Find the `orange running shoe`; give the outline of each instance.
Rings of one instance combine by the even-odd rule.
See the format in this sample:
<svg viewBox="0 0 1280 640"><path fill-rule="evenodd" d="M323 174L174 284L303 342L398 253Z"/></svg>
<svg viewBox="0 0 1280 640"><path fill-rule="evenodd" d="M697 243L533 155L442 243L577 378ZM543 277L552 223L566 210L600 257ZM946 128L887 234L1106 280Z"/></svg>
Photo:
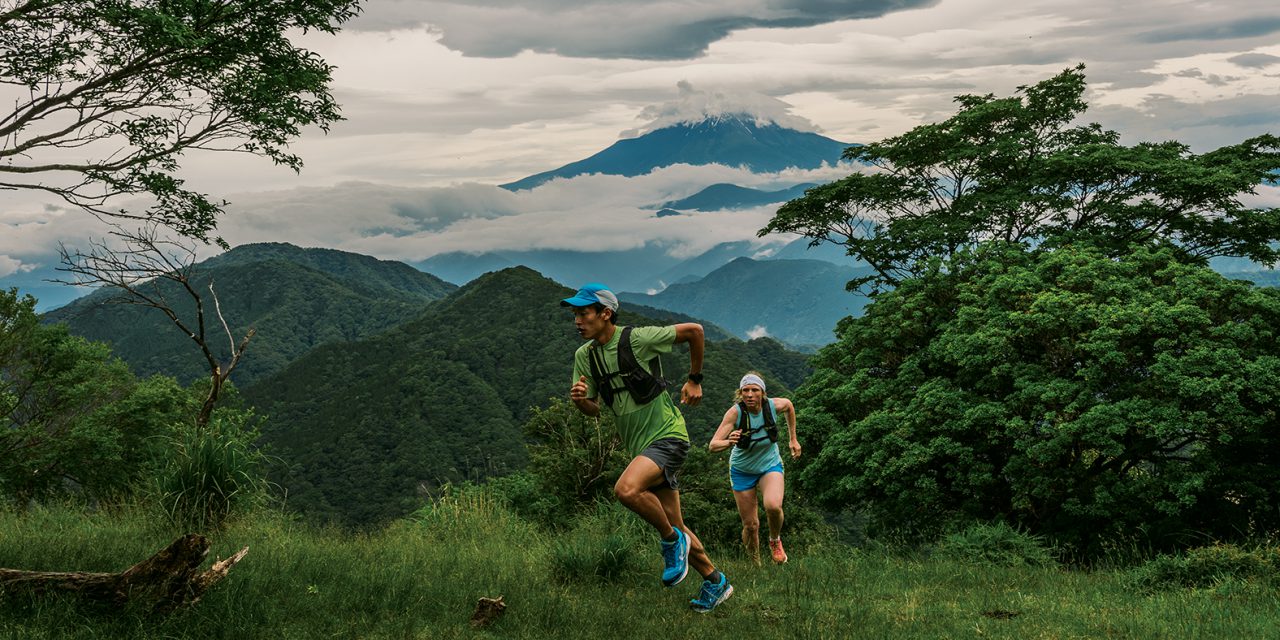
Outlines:
<svg viewBox="0 0 1280 640"><path fill-rule="evenodd" d="M780 538L778 539L769 539L769 545L772 558L774 562L779 564L788 562L788 557L784 549Z"/></svg>

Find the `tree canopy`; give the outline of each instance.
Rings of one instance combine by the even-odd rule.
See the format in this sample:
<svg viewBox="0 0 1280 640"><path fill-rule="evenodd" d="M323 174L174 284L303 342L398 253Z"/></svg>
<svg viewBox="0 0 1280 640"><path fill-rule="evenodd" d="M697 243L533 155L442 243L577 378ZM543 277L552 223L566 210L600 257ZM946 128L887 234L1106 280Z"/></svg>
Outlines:
<svg viewBox="0 0 1280 640"><path fill-rule="evenodd" d="M1164 542L1192 532L1225 538L1280 527L1274 507L1280 487L1280 291L1226 279L1206 267L1180 262L1174 249L1139 249L1119 261L1094 248L1068 247L1040 255L1015 246L993 246L955 260L947 272L903 281L898 289L881 294L864 317L845 321L840 342L820 352L815 375L797 400L817 458L802 474L802 485L831 505L854 503L866 508L879 528L929 532L953 522L1003 519L1084 549L1102 538L1130 536L1143 529Z"/></svg>
<svg viewBox="0 0 1280 640"><path fill-rule="evenodd" d="M1232 254L1271 264L1279 257L1280 209L1246 207L1242 201L1280 167L1280 140L1268 134L1200 155L1178 142L1119 145L1118 135L1095 124L1072 125L1085 106L1083 69L1076 68L1019 91L1017 97L961 96L956 116L846 153L870 169L812 190L784 206L762 232L789 231L840 244L875 268L876 275L850 286L873 282L879 290L863 316L840 321L837 341L818 352L814 373L796 395L800 421L808 435L799 485L832 507L855 505L868 515L873 528L922 537L975 520L1005 521L1051 537L1086 555L1110 539L1141 539L1141 544L1178 544L1202 535L1222 539L1269 535L1280 529L1275 505L1280 496L1280 396L1280 292L1224 278L1207 267L1207 257Z"/></svg>
<svg viewBox="0 0 1280 640"><path fill-rule="evenodd" d="M1084 69L1081 65L1036 84L1019 88L1015 96L963 95L956 98L959 112L942 122L924 125L883 141L847 149L844 158L866 165L867 170L807 191L805 195L784 205L760 233L790 232L845 245L851 255L870 264L878 273L850 283L855 286L871 282L892 285L921 272L930 260L948 257L987 241L1025 242L1050 248L1084 238L1112 255L1123 255L1132 245L1167 240L1189 258L1201 260L1217 256L1244 256L1269 265L1280 257L1272 241L1280 236L1280 209L1246 207L1240 199L1280 170L1280 138L1267 134L1202 154L1193 153L1187 145L1174 141L1121 145L1118 134L1095 123L1074 124L1086 110Z"/></svg>
<svg viewBox="0 0 1280 640"><path fill-rule="evenodd" d="M69 335L64 325L43 325L34 311L35 299L0 289L0 499L12 499L23 505L29 500L74 492L98 498L129 492L153 470L164 446L156 436L165 435L193 413L191 394L170 378L156 376L139 382L121 360L112 357L108 346Z"/></svg>
<svg viewBox="0 0 1280 640"><path fill-rule="evenodd" d="M297 171L301 160L287 146L307 125L326 129L341 117L328 88L333 68L315 54L291 43L290 32L316 30L330 33L358 12L358 0L269 0L249 2L218 0L0 0L0 92L14 109L0 114L0 188L44 191L95 214L158 221L189 237L207 240L224 203L187 188L179 174L179 156L190 150L233 151L263 156ZM144 212L123 210L110 203L123 195L149 195L154 204Z"/></svg>

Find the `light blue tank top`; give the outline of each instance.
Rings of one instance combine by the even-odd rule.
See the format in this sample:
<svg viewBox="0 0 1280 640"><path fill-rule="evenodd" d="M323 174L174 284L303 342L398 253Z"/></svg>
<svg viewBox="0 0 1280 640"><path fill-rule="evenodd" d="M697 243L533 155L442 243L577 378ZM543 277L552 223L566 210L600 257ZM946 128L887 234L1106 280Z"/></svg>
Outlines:
<svg viewBox="0 0 1280 640"><path fill-rule="evenodd" d="M748 413L750 434L753 438L752 445L746 449L734 446L730 458L730 467L738 472L760 474L782 462L777 443L769 440L764 431L764 415L762 410L760 413ZM773 415L781 439L786 427L779 418L771 398L766 407ZM735 426L740 420L739 407L735 405Z"/></svg>

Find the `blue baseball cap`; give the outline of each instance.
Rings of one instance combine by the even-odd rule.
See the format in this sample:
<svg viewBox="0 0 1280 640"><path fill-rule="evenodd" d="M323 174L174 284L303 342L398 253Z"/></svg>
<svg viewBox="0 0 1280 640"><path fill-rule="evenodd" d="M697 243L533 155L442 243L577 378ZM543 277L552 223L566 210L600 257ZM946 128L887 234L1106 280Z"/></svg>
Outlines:
<svg viewBox="0 0 1280 640"><path fill-rule="evenodd" d="M619 306L619 302L616 296L609 290L607 286L599 283L588 283L578 290L574 296L561 300L561 306L585 307L598 303L616 312Z"/></svg>

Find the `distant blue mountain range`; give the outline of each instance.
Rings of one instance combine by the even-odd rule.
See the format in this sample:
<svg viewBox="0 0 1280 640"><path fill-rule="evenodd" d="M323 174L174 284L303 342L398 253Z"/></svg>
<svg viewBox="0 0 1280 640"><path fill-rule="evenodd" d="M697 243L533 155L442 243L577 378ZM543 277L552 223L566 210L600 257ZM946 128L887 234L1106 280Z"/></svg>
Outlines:
<svg viewBox="0 0 1280 640"><path fill-rule="evenodd" d="M851 145L815 133L793 130L771 123L759 125L751 115L711 117L697 123L684 123L655 130L639 137L619 141L590 157L500 186L513 191L531 189L552 179L594 174L630 176L644 175L658 168L678 164L700 165L715 164L747 168L754 172L774 172L793 167L808 169L819 168L824 163L834 165L839 161L844 150Z"/></svg>
<svg viewBox="0 0 1280 640"><path fill-rule="evenodd" d="M576 287L586 282L603 282L615 289L637 291L659 290L673 283L696 280L737 258L807 260L816 260L840 266L855 267L864 266L845 254L843 248L828 243L809 249L807 237L782 245L764 246L748 241L725 242L691 258L672 257L665 246L651 242L637 249L600 252L549 249L520 251L503 251L479 253L453 252L438 254L412 265L453 284L462 285L486 273L517 265L527 266L566 286Z"/></svg>
<svg viewBox="0 0 1280 640"><path fill-rule="evenodd" d="M769 335L795 348L807 350L831 342L836 323L844 317L861 314L863 308L869 301L863 294L847 292L845 286L848 281L871 273L868 267L842 266L816 260L755 260L740 256L694 281L674 284L655 294L621 292L619 296L624 305L639 304L675 311L706 319L734 333L741 338Z"/></svg>
<svg viewBox="0 0 1280 640"><path fill-rule="evenodd" d="M786 202L802 196L806 190L818 185L811 183L802 183L783 190L766 191L725 183L718 183L707 187L695 194L682 199L666 202L660 205L663 209L709 211L746 208Z"/></svg>

